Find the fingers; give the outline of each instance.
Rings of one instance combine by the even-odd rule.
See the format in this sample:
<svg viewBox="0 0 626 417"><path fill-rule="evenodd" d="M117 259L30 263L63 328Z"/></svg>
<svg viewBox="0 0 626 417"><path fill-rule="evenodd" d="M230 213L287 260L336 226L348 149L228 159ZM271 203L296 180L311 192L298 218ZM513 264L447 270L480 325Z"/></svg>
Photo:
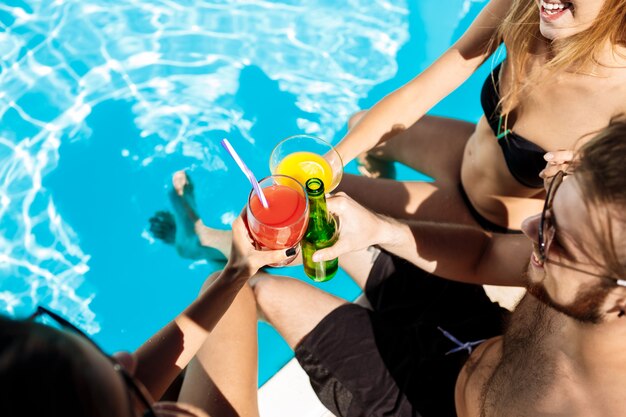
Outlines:
<svg viewBox="0 0 626 417"><path fill-rule="evenodd" d="M233 233L241 233L242 225L243 227L243 221L241 213L233 222L231 226L232 227Z"/></svg>
<svg viewBox="0 0 626 417"><path fill-rule="evenodd" d="M333 259L335 258L334 253L333 247L322 249L321 249L315 252L312 256L312 260L315 262L322 262Z"/></svg>
<svg viewBox="0 0 626 417"><path fill-rule="evenodd" d="M568 170L569 166L572 162L575 155L574 151L568 150L559 150L557 151L548 152L544 155L544 159L547 163L546 168L539 174L543 178L547 178L554 175L561 170Z"/></svg>
<svg viewBox="0 0 626 417"><path fill-rule="evenodd" d="M232 225L233 229L235 228L240 229L238 230L244 229L248 232L247 215L247 210L245 206L241 211L239 215L235 220Z"/></svg>
<svg viewBox="0 0 626 417"><path fill-rule="evenodd" d="M555 151L547 152L544 156L544 161L551 163L562 163L572 161L574 157L574 151L570 150L559 150Z"/></svg>
<svg viewBox="0 0 626 417"><path fill-rule="evenodd" d="M348 195L343 192L339 192L327 199L327 209L331 212L338 214L342 214L345 210L350 201L353 201Z"/></svg>
<svg viewBox="0 0 626 417"><path fill-rule="evenodd" d="M312 256L312 260L315 262L321 262L331 260L336 258L350 251L350 249L345 247L345 246L340 238L333 246L316 251Z"/></svg>
<svg viewBox="0 0 626 417"><path fill-rule="evenodd" d="M245 206L244 208L238 217L232 223L233 239L239 241L246 241L252 244L254 243L251 237L247 223L247 218Z"/></svg>
<svg viewBox="0 0 626 417"><path fill-rule="evenodd" d="M570 150L558 150L556 151L547 152L544 156L544 158L547 162L546 168L540 172L539 176L545 180L550 179L560 171L569 171L575 155L574 151Z"/></svg>
<svg viewBox="0 0 626 417"><path fill-rule="evenodd" d="M284 249L269 251L258 251L259 260L261 261L262 265L259 265L259 268L266 265L275 264L281 264L289 258L296 254L296 250L292 248L285 250Z"/></svg>
<svg viewBox="0 0 626 417"><path fill-rule="evenodd" d="M265 250L259 250L254 240L249 232L248 226L246 220L246 212L245 207L240 214L235 220L232 225L233 237L233 249L231 253L231 258L236 257L240 259L239 262L245 263L252 274L262 267L267 265L283 263L285 261L296 253L295 249Z"/></svg>
<svg viewBox="0 0 626 417"><path fill-rule="evenodd" d="M563 165L547 165L539 174L540 178L545 179L543 180L551 178L555 175L560 171L565 170Z"/></svg>

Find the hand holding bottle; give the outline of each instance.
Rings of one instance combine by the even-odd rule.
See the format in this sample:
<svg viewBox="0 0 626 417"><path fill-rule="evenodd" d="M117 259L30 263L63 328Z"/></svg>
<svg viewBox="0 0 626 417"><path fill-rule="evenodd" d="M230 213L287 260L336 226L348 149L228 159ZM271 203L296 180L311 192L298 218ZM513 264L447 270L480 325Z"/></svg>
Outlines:
<svg viewBox="0 0 626 417"><path fill-rule="evenodd" d="M301 242L303 264L305 273L308 277L317 282L324 282L330 280L336 273L338 269L338 260L337 257L319 262L313 260L312 257L317 250L331 246L335 243L338 238L338 233L336 221L327 209L323 181L318 178L310 178L305 185L309 203L309 220L305 234Z"/></svg>
<svg viewBox="0 0 626 417"><path fill-rule="evenodd" d="M327 199L327 207L329 211L337 216L339 220L340 229L339 238L333 246L318 250L313 256L313 260L317 262L332 259L347 253L363 249L375 244L383 243L383 238L385 231L386 218L371 211L359 204L343 192L341 192Z"/></svg>

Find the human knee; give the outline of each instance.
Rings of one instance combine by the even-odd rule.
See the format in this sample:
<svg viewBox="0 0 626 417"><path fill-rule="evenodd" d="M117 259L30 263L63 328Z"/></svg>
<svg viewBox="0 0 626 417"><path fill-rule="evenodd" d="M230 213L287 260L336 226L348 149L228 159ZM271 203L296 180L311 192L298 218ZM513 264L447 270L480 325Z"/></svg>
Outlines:
<svg viewBox="0 0 626 417"><path fill-rule="evenodd" d="M279 293L285 278L270 275L261 273L256 275L250 282L258 306L262 311L266 311L269 307L271 309L274 301L279 298L278 292Z"/></svg>
<svg viewBox="0 0 626 417"><path fill-rule="evenodd" d="M360 120L365 114L368 110L362 110L355 113L349 118L348 123L348 129L352 129Z"/></svg>

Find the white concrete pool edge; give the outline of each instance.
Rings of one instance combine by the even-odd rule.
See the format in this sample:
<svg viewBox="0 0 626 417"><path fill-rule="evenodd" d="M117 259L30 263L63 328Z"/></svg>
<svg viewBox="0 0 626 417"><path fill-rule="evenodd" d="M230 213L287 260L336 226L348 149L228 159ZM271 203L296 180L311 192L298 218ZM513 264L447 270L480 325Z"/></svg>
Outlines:
<svg viewBox="0 0 626 417"><path fill-rule="evenodd" d="M335 417L320 402L314 392L309 382L308 377L295 358L292 359L260 388L258 392L260 417Z"/></svg>

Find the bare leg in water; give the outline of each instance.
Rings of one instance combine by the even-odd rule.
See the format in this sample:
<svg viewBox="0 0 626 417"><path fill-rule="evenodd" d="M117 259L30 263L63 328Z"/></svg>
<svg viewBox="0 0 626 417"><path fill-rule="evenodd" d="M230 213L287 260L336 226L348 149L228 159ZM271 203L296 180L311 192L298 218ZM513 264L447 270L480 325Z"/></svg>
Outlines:
<svg viewBox="0 0 626 417"><path fill-rule="evenodd" d="M194 259L226 260L230 253L232 234L231 230L223 230L207 227L197 214L193 183L184 171L178 171L173 176L173 186L169 192L169 196L173 211L157 211L154 216L149 219L150 225L150 231L154 237L161 240L167 244L173 244L181 258Z"/></svg>
<svg viewBox="0 0 626 417"><path fill-rule="evenodd" d="M169 194L170 199L174 212L164 211L158 211L149 219L150 225L150 231L153 237L162 241L167 244L174 245L179 255L184 258L196 260L205 259L219 261L226 261L230 254L232 239L232 231L212 228L205 225L197 214L192 179L186 175L185 171L177 171L173 177L173 187ZM297 257L288 266L301 265L301 258Z"/></svg>

